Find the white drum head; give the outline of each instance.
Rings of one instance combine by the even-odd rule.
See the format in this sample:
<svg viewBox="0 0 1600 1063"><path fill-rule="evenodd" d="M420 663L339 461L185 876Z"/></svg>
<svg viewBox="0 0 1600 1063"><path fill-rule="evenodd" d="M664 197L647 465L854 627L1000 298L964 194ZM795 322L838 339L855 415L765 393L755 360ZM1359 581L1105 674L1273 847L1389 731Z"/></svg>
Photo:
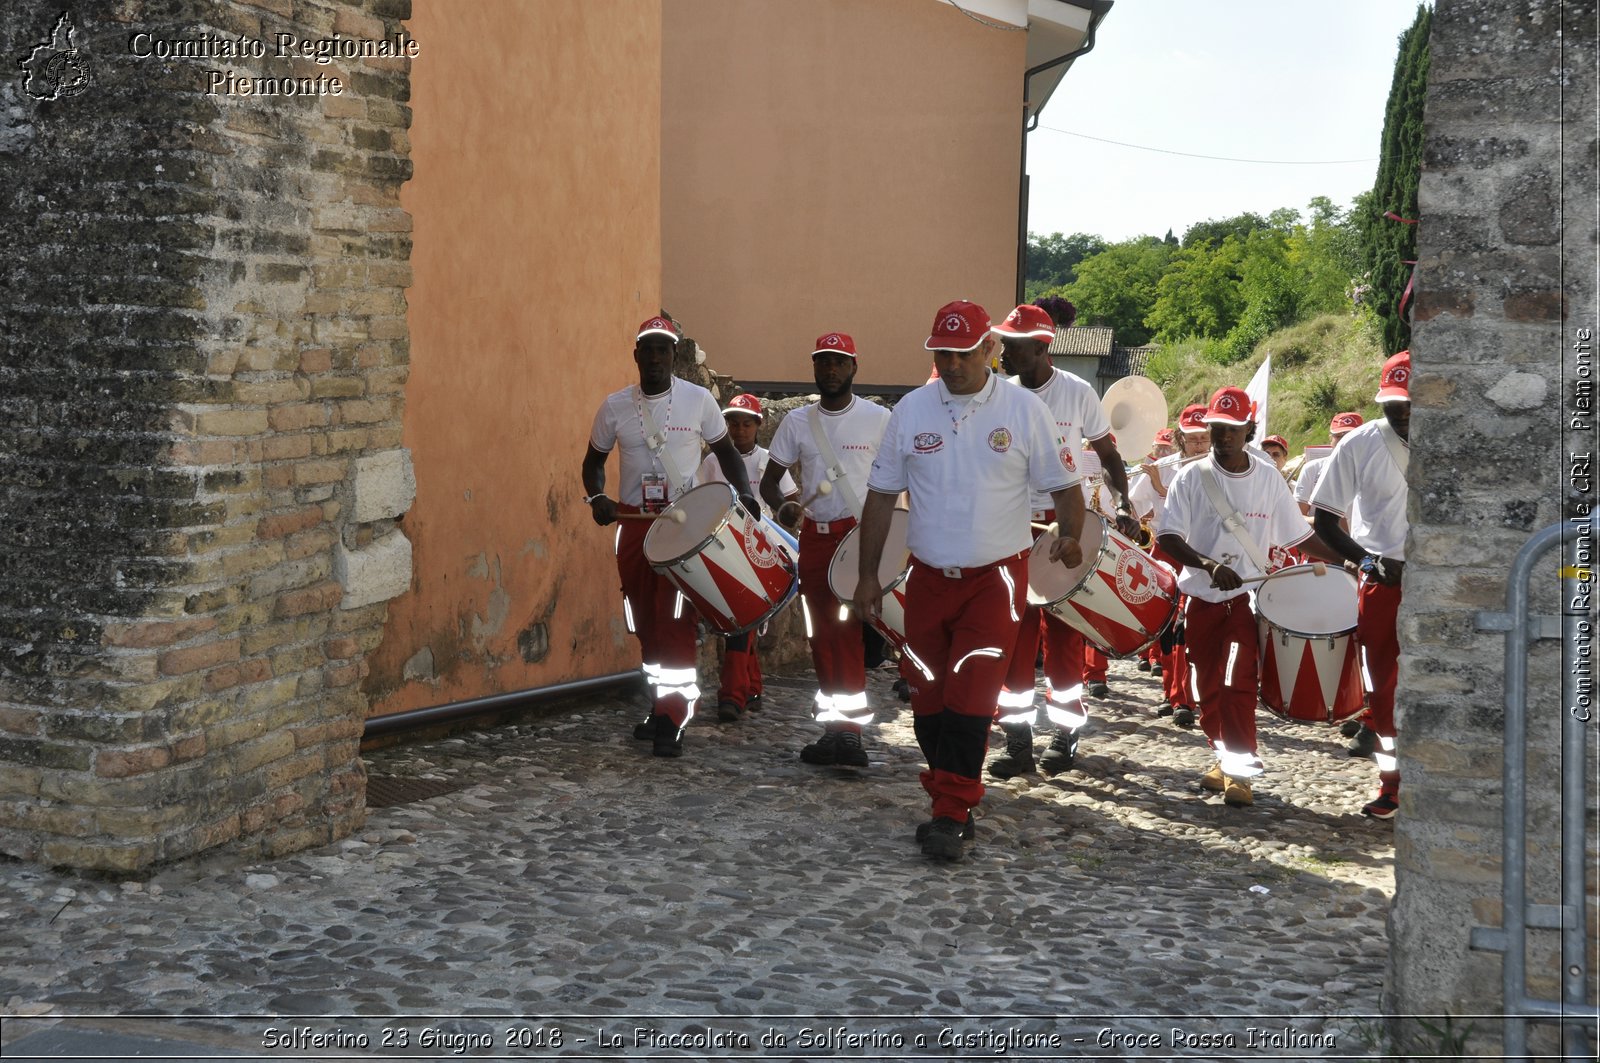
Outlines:
<svg viewBox="0 0 1600 1063"><path fill-rule="evenodd" d="M910 554L906 545L909 515L907 510L896 508L892 513L878 571L880 585L886 593L899 581L907 566ZM860 551L860 525L856 526L837 546L828 570L828 582L835 596L845 603L852 600L858 583Z"/></svg>
<svg viewBox="0 0 1600 1063"><path fill-rule="evenodd" d="M1035 605L1059 601L1081 585L1087 576L1098 567L1098 559L1104 540L1105 520L1086 513L1080 541L1083 556L1079 565L1071 569L1050 560L1049 550L1057 536L1050 532L1043 532L1030 553L1028 575L1028 602Z"/></svg>
<svg viewBox="0 0 1600 1063"><path fill-rule="evenodd" d="M644 540L643 549L646 560L653 564L668 564L697 552L728 515L734 503L733 487L723 482L711 482L689 489L653 523ZM671 519L670 514L675 511L684 512L685 520L679 523Z"/></svg>
<svg viewBox="0 0 1600 1063"><path fill-rule="evenodd" d="M1256 604L1260 617L1275 627L1294 634L1309 635L1334 635L1351 631L1357 626L1358 604L1358 580L1341 567L1329 564L1325 575L1317 577L1309 563L1290 567L1262 583L1258 590Z"/></svg>

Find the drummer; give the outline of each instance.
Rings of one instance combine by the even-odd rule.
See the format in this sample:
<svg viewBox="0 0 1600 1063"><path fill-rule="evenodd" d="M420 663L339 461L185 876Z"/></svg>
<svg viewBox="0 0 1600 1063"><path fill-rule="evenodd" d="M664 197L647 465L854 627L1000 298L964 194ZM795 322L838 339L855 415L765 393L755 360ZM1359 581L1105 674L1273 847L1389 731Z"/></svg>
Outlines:
<svg viewBox="0 0 1600 1063"><path fill-rule="evenodd" d="M860 518L870 467L891 414L886 409L852 394L858 356L852 336L830 331L817 339L811 359L820 401L789 412L773 436L769 463L761 479L761 492L786 528L799 524L799 574L801 602L818 685L813 716L823 729L818 739L800 749L800 759L808 764L865 767L869 764L861 733L874 717L867 698L862 622L858 614L842 609L827 580L835 551ZM781 483L794 466L799 465L805 505L785 497Z"/></svg>
<svg viewBox="0 0 1600 1063"><path fill-rule="evenodd" d="M717 710L719 722L737 722L748 712L755 712L760 708L763 685L757 654L756 640L759 632L752 630L725 637ZM735 448L742 457L750 484L760 484L769 460L768 451L757 443L757 431L765 415L758 396L746 393L733 396L723 410L724 419ZM718 455L711 453L706 456L696 474L696 483L725 482ZM785 500L797 498L798 493L792 478L784 474L778 486Z"/></svg>
<svg viewBox="0 0 1600 1063"><path fill-rule="evenodd" d="M863 521L855 610L868 619L879 613L882 593L878 570L898 495L910 490L907 542L912 555L906 586L906 654L915 669L912 696L915 735L928 765L920 779L932 802L932 819L916 832L923 854L939 860L961 860L973 835L971 812L983 795L982 769L989 729L1024 612L1030 542L1031 491L1047 492L1063 533L1051 549L1051 559L1075 568L1082 560L1083 501L1078 474L1063 465L1064 443L1048 407L1025 388L1005 384L987 368L996 344L988 314L977 304L958 300L939 309L925 347L933 351L940 378L909 393L895 407L872 469Z"/></svg>
<svg viewBox="0 0 1600 1063"><path fill-rule="evenodd" d="M1140 466L1146 484L1136 492L1149 502L1148 520L1157 528L1165 503L1169 484L1186 462L1191 462L1210 451L1210 435L1204 420L1207 407L1202 404L1190 404L1179 413L1177 434L1178 450ZM1159 641L1163 702L1157 709L1157 716L1171 715L1178 726L1191 730L1198 720L1197 701L1184 643L1183 606L1186 599L1180 594L1179 611ZM1163 550L1158 540L1152 549L1153 556L1178 570L1181 566Z"/></svg>
<svg viewBox="0 0 1600 1063"><path fill-rule="evenodd" d="M1049 776L1070 770L1075 760L1080 731L1089 719L1083 702L1086 666L1094 659L1083 636L1059 619L1035 607L1026 606L1016 643L1010 650L1010 666L998 698L997 717L1006 738L1006 751L988 764L989 775L1002 780L1037 769ZM1048 351L1055 334L1053 321L1043 308L1026 304L1015 307L1003 322L992 329L1001 346L1001 360L1012 384L1028 390L1048 406L1075 470L1087 478L1091 466L1110 490L1095 482L1090 497L1110 509L1113 495L1117 528L1130 537L1138 532L1128 495L1126 471L1099 398L1092 386L1077 376L1054 366ZM1035 668L1042 637L1046 683L1045 711L1053 730L1049 745L1036 762L1033 745L1033 723L1036 717ZM1048 493L1033 491L1031 520L1037 524L1053 522L1057 517ZM1098 656L1097 696L1107 694L1105 658Z"/></svg>
<svg viewBox="0 0 1600 1063"><path fill-rule="evenodd" d="M1157 531L1161 549L1183 566L1178 584L1188 597L1185 609L1187 656L1194 673L1201 725L1219 760L1201 779L1202 789L1222 792L1227 805L1247 806L1253 803L1253 779L1265 770L1257 752L1255 718L1258 691L1258 637L1256 619L1245 580L1257 578L1280 565L1285 548L1302 543L1311 555L1338 560L1304 523L1282 478L1269 461L1252 455L1245 447L1255 431L1251 402L1243 388L1223 387L1214 394L1204 415L1211 439L1211 459L1189 463L1174 477Z"/></svg>
<svg viewBox="0 0 1600 1063"><path fill-rule="evenodd" d="M692 485L703 442L712 447L726 479L752 514L760 509L752 493L744 463L729 436L718 404L709 391L672 374L675 349L681 337L675 325L663 316L653 317L639 326L633 356L640 381L605 397L595 416L581 474L594 523L604 526L625 518L662 512ZM615 542L624 611L630 631L638 635L643 659L643 671L652 696L652 714L647 727L634 729L636 737L649 737L655 756L678 757L683 754L682 732L693 715L700 694L696 672L695 617L667 577L656 572L644 556L643 543L651 524L649 519L623 519ZM606 459L613 449L620 449L618 500L606 495Z"/></svg>

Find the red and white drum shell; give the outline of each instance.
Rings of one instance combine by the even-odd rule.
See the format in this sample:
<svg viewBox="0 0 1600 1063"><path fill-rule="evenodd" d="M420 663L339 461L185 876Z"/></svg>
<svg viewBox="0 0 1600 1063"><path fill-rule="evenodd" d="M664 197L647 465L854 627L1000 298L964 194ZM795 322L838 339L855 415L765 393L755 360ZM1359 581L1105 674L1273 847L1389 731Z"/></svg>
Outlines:
<svg viewBox="0 0 1600 1063"><path fill-rule="evenodd" d="M1260 700L1272 713L1290 721L1334 723L1358 714L1363 706L1363 687L1357 642L1358 580L1340 567L1330 566L1322 577L1315 576L1313 564L1288 567L1261 584L1256 594L1260 656Z"/></svg>
<svg viewBox="0 0 1600 1063"><path fill-rule="evenodd" d="M787 604L798 588L796 552L774 523L744 510L728 483L710 482L687 490L653 524L642 543L646 560L678 588L714 631L724 635L736 635L760 626ZM676 510L686 517L680 524L670 516Z"/></svg>
<svg viewBox="0 0 1600 1063"><path fill-rule="evenodd" d="M897 508L892 511L887 535L878 570L879 581L884 590L880 606L880 615L873 625L898 651L906 647L905 596L910 554L906 544L909 514L906 508ZM860 547L859 524L839 541L828 571L829 587L842 604L852 602L859 578Z"/></svg>
<svg viewBox="0 0 1600 1063"><path fill-rule="evenodd" d="M1061 620L1109 656L1121 658L1136 654L1155 641L1173 616L1179 601L1175 574L1169 566L1151 557L1104 519L1087 515L1080 541L1084 560L1073 570L1050 560L1050 550L1058 535L1048 530L1041 533L1030 552L1028 601Z"/></svg>

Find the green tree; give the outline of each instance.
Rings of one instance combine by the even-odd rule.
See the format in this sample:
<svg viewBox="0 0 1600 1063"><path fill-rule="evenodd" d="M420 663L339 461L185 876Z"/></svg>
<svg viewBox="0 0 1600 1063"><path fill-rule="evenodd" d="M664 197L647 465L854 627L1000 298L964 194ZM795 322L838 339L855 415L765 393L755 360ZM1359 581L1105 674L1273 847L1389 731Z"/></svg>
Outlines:
<svg viewBox="0 0 1600 1063"><path fill-rule="evenodd" d="M1237 216L1221 219L1213 219L1196 223L1185 232L1182 243L1182 248L1187 249L1204 244L1214 248L1218 246L1230 235L1243 238L1255 231L1269 226L1268 220L1251 211Z"/></svg>
<svg viewBox="0 0 1600 1063"><path fill-rule="evenodd" d="M1058 232L1045 236L1029 233L1026 258L1025 291L1026 301L1030 302L1046 293L1071 283L1075 275L1075 268L1084 258L1105 250L1106 244L1099 236L1077 232L1068 237Z"/></svg>
<svg viewBox="0 0 1600 1063"><path fill-rule="evenodd" d="M1429 65L1430 9L1419 4L1413 24L1399 38L1398 53L1386 109L1379 164L1369 209L1362 215L1361 222L1371 304L1382 323L1385 352L1392 353L1410 345L1409 304L1402 314L1399 304L1409 282L1416 254L1416 226L1385 218L1386 211L1407 219L1418 219L1417 194L1423 147L1423 111Z"/></svg>
<svg viewBox="0 0 1600 1063"><path fill-rule="evenodd" d="M1158 238L1148 236L1109 245L1105 250L1077 263L1075 280L1060 293L1077 305L1079 325L1109 325L1115 329L1118 343L1131 346L1146 343L1152 334L1144 322L1157 299L1157 286L1176 250Z"/></svg>
<svg viewBox="0 0 1600 1063"><path fill-rule="evenodd" d="M1215 248L1202 242L1178 252L1157 284L1157 297L1144 322L1158 340L1168 343L1192 336L1208 338L1221 336L1231 329L1245 305L1240 288L1245 247L1235 236L1229 235Z"/></svg>

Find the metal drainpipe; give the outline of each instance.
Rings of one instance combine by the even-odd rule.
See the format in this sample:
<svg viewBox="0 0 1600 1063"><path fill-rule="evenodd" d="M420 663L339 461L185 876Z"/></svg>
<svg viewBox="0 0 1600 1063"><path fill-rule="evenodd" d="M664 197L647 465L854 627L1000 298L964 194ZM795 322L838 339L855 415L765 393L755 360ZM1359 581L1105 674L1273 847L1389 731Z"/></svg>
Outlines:
<svg viewBox="0 0 1600 1063"><path fill-rule="evenodd" d="M478 698L427 708L378 716L366 721L363 739L369 739L509 708L531 704L560 697L601 691L639 681L642 675L638 669L629 671Z"/></svg>
<svg viewBox="0 0 1600 1063"><path fill-rule="evenodd" d="M1093 9L1087 35L1082 47L1027 70L1024 77L1024 95L1023 108L1025 119L1024 135L1021 139L1019 178L1019 209L1016 284L1016 304L1022 304L1025 292L1028 231L1027 224L1029 197L1028 177L1026 168L1027 156L1027 135L1038 126L1038 114L1029 114L1030 91L1031 79L1038 74L1073 60L1093 49L1098 26L1111 5L1097 0Z"/></svg>

